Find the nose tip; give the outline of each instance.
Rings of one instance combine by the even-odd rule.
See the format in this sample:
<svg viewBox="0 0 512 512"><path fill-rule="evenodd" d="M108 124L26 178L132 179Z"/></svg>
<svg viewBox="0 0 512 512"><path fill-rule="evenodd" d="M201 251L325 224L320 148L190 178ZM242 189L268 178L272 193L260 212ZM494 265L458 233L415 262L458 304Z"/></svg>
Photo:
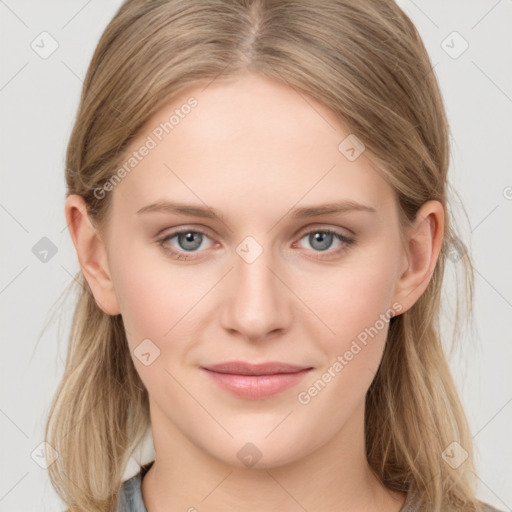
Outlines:
<svg viewBox="0 0 512 512"><path fill-rule="evenodd" d="M229 300L224 301L221 318L223 327L232 332L238 332L244 337L250 339L261 339L268 335L285 329L290 319L290 313L284 288L270 268L268 255L256 245L255 240L246 239L237 251L243 254L238 254L230 280Z"/></svg>

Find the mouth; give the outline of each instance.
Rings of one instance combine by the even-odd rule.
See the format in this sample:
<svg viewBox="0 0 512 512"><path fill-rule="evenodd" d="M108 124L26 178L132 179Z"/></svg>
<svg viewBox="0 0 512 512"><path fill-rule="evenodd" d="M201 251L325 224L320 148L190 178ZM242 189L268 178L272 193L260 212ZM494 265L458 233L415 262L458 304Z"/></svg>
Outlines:
<svg viewBox="0 0 512 512"><path fill-rule="evenodd" d="M221 389L242 398L250 400L259 400L276 395L298 384L312 368L287 364L288 363L274 362L257 364L235 361L208 366L201 368Z"/></svg>

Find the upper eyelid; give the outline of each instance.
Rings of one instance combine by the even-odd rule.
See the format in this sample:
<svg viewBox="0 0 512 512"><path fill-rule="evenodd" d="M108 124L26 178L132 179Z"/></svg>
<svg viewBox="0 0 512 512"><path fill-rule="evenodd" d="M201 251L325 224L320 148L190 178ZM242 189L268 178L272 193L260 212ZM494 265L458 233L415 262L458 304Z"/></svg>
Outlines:
<svg viewBox="0 0 512 512"><path fill-rule="evenodd" d="M299 230L294 234L294 238L302 239L305 236L313 232L323 232L321 231L330 232L339 235L345 238L353 240L355 237L354 233L348 234L341 232L339 227L336 228L331 226L320 225L318 226L307 226ZM214 244L216 243L213 237L209 234L207 229L195 227L184 228L178 228L170 233L161 236L160 239L162 242L168 239L171 239L180 234L183 234L189 232L199 233L209 238ZM347 228L343 228L349 231Z"/></svg>
<svg viewBox="0 0 512 512"><path fill-rule="evenodd" d="M304 236L312 232L321 232L323 231L336 233L346 237L346 238L350 238L354 236L353 232L347 228L334 227L330 226L321 225L318 227L313 226L313 227L309 226L305 228L298 231L295 236ZM343 233L347 230L350 234Z"/></svg>
<svg viewBox="0 0 512 512"><path fill-rule="evenodd" d="M296 231L293 236L297 236L302 233L305 234L316 231L329 231L338 232L342 229L349 232L353 232L347 228L336 227L319 224L312 226L307 226ZM161 230L157 236L159 236L163 233L169 229L173 230L164 237L173 236L181 233L190 232L196 232L204 234L210 236L208 228L200 227L183 227L169 228Z"/></svg>

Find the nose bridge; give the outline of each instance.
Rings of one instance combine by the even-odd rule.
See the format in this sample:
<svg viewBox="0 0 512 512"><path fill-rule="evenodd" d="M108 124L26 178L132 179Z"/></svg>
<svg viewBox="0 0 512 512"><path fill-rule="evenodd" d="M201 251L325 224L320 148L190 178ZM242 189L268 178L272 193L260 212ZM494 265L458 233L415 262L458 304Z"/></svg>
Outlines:
<svg viewBox="0 0 512 512"><path fill-rule="evenodd" d="M251 237L247 237L236 249L233 259L234 268L232 274L230 299L224 302L223 307L222 322L225 329L237 331L247 338L258 339L273 331L286 328L290 318L289 299L283 286L268 267L273 268L273 262L272 251L265 249Z"/></svg>

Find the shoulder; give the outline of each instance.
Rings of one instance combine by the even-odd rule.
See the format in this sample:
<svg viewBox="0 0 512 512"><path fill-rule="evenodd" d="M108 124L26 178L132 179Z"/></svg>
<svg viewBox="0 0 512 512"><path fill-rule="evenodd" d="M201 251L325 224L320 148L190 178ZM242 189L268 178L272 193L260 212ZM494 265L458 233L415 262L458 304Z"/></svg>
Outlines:
<svg viewBox="0 0 512 512"><path fill-rule="evenodd" d="M138 473L129 479L123 482L119 495L119 502L117 512L148 512L144 504L142 497L141 485L142 479L149 468L153 464L151 462L141 467L142 468Z"/></svg>
<svg viewBox="0 0 512 512"><path fill-rule="evenodd" d="M407 494L406 500L400 512L418 512L423 511L423 507L418 504L417 496L413 491ZM484 502L479 501L481 508L478 512L503 512L503 511L492 506Z"/></svg>
<svg viewBox="0 0 512 512"><path fill-rule="evenodd" d="M482 502L480 502L482 508L482 512L502 512L502 511L486 503Z"/></svg>
<svg viewBox="0 0 512 512"><path fill-rule="evenodd" d="M127 480L122 484L119 495L119 502L117 512L147 512L142 501L141 484L140 473Z"/></svg>

